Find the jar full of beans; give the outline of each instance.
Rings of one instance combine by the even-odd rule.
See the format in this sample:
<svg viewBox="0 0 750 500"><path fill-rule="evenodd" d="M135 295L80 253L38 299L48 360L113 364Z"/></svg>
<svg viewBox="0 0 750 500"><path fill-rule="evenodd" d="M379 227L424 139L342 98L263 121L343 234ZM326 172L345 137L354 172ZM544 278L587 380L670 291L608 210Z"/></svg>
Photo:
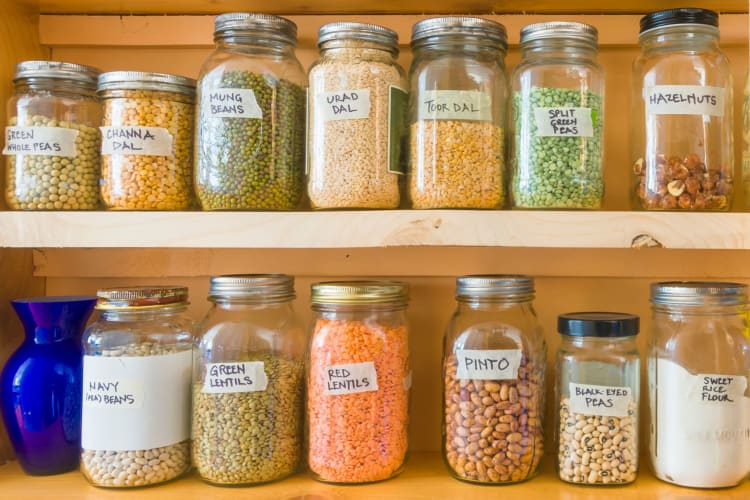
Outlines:
<svg viewBox="0 0 750 500"><path fill-rule="evenodd" d="M192 460L199 476L207 482L219 485L259 484L283 478L295 472L301 462L303 445L304 354L306 347L306 336L296 319L292 306L295 295L293 277L284 275L228 275L211 277L209 297L212 305L198 328L193 368Z"/></svg>
<svg viewBox="0 0 750 500"><path fill-rule="evenodd" d="M504 59L507 48L507 38L504 26L491 20L471 17L453 16L422 20L414 25L411 44L415 55L410 70L409 118L410 128L408 183L411 206L418 209L441 208L502 208L504 201L505 158L504 153L507 82Z"/></svg>
<svg viewBox="0 0 750 500"><path fill-rule="evenodd" d="M84 333L81 453L80 468L85 477L96 486L118 488L154 485L180 476L190 468L190 423L193 323L186 314L188 293L185 287L153 286L103 289L97 292L100 316Z"/></svg>
<svg viewBox="0 0 750 500"><path fill-rule="evenodd" d="M8 101L6 137L3 153L6 157L5 198L9 208L16 210L89 210L99 208L100 144L99 131L102 115L101 105L96 95L98 69L66 62L41 61L25 61L16 65L14 81L15 92Z"/></svg>
<svg viewBox="0 0 750 500"><path fill-rule="evenodd" d="M728 211L733 199L733 176L734 160L732 128L733 116L733 83L728 59L719 47L719 22L717 12L694 8L679 8L655 12L641 18L639 41L641 53L634 65L633 112L632 200L634 208L652 210L703 210Z"/></svg>
<svg viewBox="0 0 750 500"><path fill-rule="evenodd" d="M366 483L388 479L401 472L407 455L408 398L411 382L411 372L409 367L408 326L405 312L408 298L408 287L405 283L386 281L359 281L355 282L326 282L313 284L311 298L314 314L308 363L307 402L308 440L308 465L317 480L333 483Z"/></svg>
<svg viewBox="0 0 750 500"><path fill-rule="evenodd" d="M107 208L117 210L179 210L194 207L193 180L193 136L195 81L185 77L170 74L117 71L99 75L98 90L104 105L104 118L102 128L102 169L101 194Z"/></svg>
<svg viewBox="0 0 750 500"><path fill-rule="evenodd" d="M558 332L562 335L556 361L557 384L556 388L557 442L556 464L559 477L566 482L585 485L620 485L635 482L638 469L638 450L640 371L640 359L635 340L639 330L639 317L631 314L603 312L579 312L560 315L558 319Z"/></svg>
<svg viewBox="0 0 750 500"><path fill-rule="evenodd" d="M457 308L447 327L444 340L443 371L443 406L442 445L444 458L452 477L469 482L483 484L506 484L527 480L536 474L544 449L543 423L545 383L546 345L533 305L534 283L531 277L516 275L471 275L457 278L456 289Z"/></svg>

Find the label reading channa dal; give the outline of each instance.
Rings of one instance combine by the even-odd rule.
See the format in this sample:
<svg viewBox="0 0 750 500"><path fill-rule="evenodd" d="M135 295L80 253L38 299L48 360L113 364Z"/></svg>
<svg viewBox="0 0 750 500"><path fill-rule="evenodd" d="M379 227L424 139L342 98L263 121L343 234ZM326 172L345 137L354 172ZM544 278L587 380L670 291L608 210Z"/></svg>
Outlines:
<svg viewBox="0 0 750 500"><path fill-rule="evenodd" d="M265 391L268 383L263 361L253 361L251 362L215 363L210 363L206 365L206 373L202 390L203 393L240 393Z"/></svg>
<svg viewBox="0 0 750 500"><path fill-rule="evenodd" d="M628 417L629 405L632 403L632 390L628 387L607 386L571 383L569 384L570 404L570 412L579 414L618 417Z"/></svg>
<svg viewBox="0 0 750 500"><path fill-rule="evenodd" d="M231 118L262 119L263 114L253 90L249 89L245 89L224 88L210 91L203 98L204 113L213 118Z"/></svg>
<svg viewBox="0 0 750 500"><path fill-rule="evenodd" d="M491 99L489 94L479 91L439 90L431 90L422 92L417 116L419 120L459 120L482 121L492 121Z"/></svg>
<svg viewBox="0 0 750 500"><path fill-rule="evenodd" d="M324 121L360 119L368 118L370 114L370 89L359 89L357 90L346 90L330 92L326 92L318 96L317 109Z"/></svg>
<svg viewBox="0 0 750 500"><path fill-rule="evenodd" d="M535 122L537 126L536 136L540 137L593 137L594 131L594 112L591 108L579 107L539 107L534 109L535 113Z"/></svg>
<svg viewBox="0 0 750 500"><path fill-rule="evenodd" d="M471 379L476 380L512 380L518 378L518 371L522 357L522 351L519 349L503 350L473 350L463 349L455 352L458 364L457 369L457 378L463 380Z"/></svg>
<svg viewBox="0 0 750 500"><path fill-rule="evenodd" d="M646 105L646 112L650 115L704 115L720 117L724 117L724 105L725 93L723 88L717 87L686 85L660 85L644 88L643 95Z"/></svg>
<svg viewBox="0 0 750 500"><path fill-rule="evenodd" d="M325 371L325 389L324 394L329 395L340 395L360 393L378 390L377 374L375 369L374 362L364 362L359 363L334 365L327 367Z"/></svg>
<svg viewBox="0 0 750 500"><path fill-rule="evenodd" d="M76 148L76 140L79 134L78 130L61 127L31 127L11 126L5 128L5 147L2 154L9 155L21 155L25 154L47 156L75 157L77 153Z"/></svg>
<svg viewBox="0 0 750 500"><path fill-rule="evenodd" d="M173 147L173 137L166 128L158 127L126 126L117 127L101 126L102 139L101 153L107 155L113 154L167 156L172 155Z"/></svg>

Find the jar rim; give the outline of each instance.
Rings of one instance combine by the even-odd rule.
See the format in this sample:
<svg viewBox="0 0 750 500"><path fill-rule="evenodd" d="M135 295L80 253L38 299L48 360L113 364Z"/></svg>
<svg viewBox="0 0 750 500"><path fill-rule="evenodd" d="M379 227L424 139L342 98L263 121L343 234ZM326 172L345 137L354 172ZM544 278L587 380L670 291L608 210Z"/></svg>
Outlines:
<svg viewBox="0 0 750 500"><path fill-rule="evenodd" d="M500 23L489 19L467 16L444 16L422 20L413 25L411 43L412 48L434 41L438 41L442 36L460 36L475 37L496 46L503 51L507 50L507 29Z"/></svg>
<svg viewBox="0 0 750 500"><path fill-rule="evenodd" d="M397 304L406 305L409 298L409 286L406 282L383 280L362 280L360 281L332 281L315 283L311 285L311 302L312 306L321 305L357 305L380 304Z"/></svg>
<svg viewBox="0 0 750 500"><path fill-rule="evenodd" d="M319 29L318 36L318 45L319 49L323 49L328 42L336 41L340 42L345 39L351 39L371 42L385 46L388 50L397 54L399 50L398 45L398 34L394 31L386 27L374 24L358 22L342 21L344 22L333 22L322 25Z"/></svg>
<svg viewBox="0 0 750 500"><path fill-rule="evenodd" d="M208 297L209 301L256 300L272 300L276 301L291 300L295 298L294 277L286 274L230 274L210 277L210 289Z"/></svg>
<svg viewBox="0 0 750 500"><path fill-rule="evenodd" d="M271 14L234 12L222 14L215 17L214 41L235 37L250 37L257 38L258 42L265 43L270 40L274 40L296 45L297 41L297 25L289 19Z"/></svg>
<svg viewBox="0 0 750 500"><path fill-rule="evenodd" d="M748 298L748 286L742 283L702 281L670 281L653 283L650 288L651 295L650 300L654 305L697 306L706 304L719 305L738 305L747 304Z"/></svg>
<svg viewBox="0 0 750 500"><path fill-rule="evenodd" d="M178 305L188 305L188 288L184 286L157 286L150 286L118 287L97 290L97 310L116 311L140 310L167 307Z"/></svg>
<svg viewBox="0 0 750 500"><path fill-rule="evenodd" d="M526 275L500 274L496 275L490 274L478 274L476 275L467 275L456 278L456 298L459 300L491 298L516 299L533 298L535 290L534 285L534 278Z"/></svg>
<svg viewBox="0 0 750 500"><path fill-rule="evenodd" d="M550 22L543 22L531 24L523 27L520 33L520 43L521 47L537 40L559 40L583 42L594 47L598 47L598 31L596 27L585 23L561 21L554 21Z"/></svg>
<svg viewBox="0 0 750 500"><path fill-rule="evenodd" d="M66 62L39 60L30 60L19 62L15 67L15 71L13 83L16 84L35 79L71 80L84 85L92 90L96 90L97 80L102 71L97 68L80 64Z"/></svg>
<svg viewBox="0 0 750 500"><path fill-rule="evenodd" d="M97 91L100 93L110 90L148 90L174 92L191 96L195 95L197 82L193 79L179 75L160 73L132 71L113 71L100 74L98 80L98 86Z"/></svg>

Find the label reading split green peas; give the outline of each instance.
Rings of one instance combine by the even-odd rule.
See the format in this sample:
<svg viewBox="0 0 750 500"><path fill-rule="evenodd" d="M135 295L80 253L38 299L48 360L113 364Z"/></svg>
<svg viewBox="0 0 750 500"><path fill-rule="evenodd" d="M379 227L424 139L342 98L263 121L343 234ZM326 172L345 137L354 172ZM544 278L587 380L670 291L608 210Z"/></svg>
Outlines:
<svg viewBox="0 0 750 500"><path fill-rule="evenodd" d="M535 115L537 131L537 137L592 137L594 134L592 111L590 108L562 107L539 107L535 109Z"/></svg>

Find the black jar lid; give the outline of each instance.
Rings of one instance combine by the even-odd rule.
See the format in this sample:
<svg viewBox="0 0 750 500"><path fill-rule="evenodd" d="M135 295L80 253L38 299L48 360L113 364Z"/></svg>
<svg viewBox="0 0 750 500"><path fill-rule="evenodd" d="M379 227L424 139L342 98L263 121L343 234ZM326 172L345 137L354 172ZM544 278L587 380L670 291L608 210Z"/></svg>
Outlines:
<svg viewBox="0 0 750 500"><path fill-rule="evenodd" d="M672 25L689 24L697 24L718 27L719 23L718 16L716 12L710 10L697 8L675 8L653 12L640 19L640 35L652 29L664 27Z"/></svg>
<svg viewBox="0 0 750 500"><path fill-rule="evenodd" d="M639 317L633 314L612 312L576 312L558 315L558 332L563 335L578 337L625 337L634 336L639 333Z"/></svg>

